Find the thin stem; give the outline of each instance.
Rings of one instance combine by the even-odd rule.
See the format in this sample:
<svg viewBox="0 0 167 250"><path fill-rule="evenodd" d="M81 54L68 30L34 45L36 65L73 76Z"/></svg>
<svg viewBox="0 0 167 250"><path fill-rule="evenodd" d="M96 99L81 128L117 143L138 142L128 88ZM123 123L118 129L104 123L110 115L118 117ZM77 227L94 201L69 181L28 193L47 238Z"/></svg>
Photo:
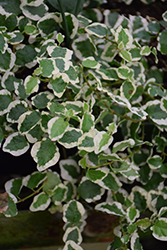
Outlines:
<svg viewBox="0 0 167 250"><path fill-rule="evenodd" d="M39 191L43 188L43 184L42 186L39 187L41 188L39 188L31 194L23 198L16 202L19 203L24 202L26 200L32 197L38 193L39 193Z"/></svg>

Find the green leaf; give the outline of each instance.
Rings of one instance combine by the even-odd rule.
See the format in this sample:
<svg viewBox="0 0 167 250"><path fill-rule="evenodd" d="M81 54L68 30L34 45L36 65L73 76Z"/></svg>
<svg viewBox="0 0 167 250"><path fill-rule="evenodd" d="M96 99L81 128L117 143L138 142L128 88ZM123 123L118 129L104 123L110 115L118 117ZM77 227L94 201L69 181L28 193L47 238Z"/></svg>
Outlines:
<svg viewBox="0 0 167 250"><path fill-rule="evenodd" d="M158 220L157 218L154 224L151 229L152 229L153 233L153 235L156 239L164 241L167 241L167 218L159 218Z"/></svg>
<svg viewBox="0 0 167 250"><path fill-rule="evenodd" d="M76 57L77 57L81 60L90 56L94 56L96 54L96 50L95 46L90 38L87 34L82 34L84 35L80 35L79 38L75 39L72 44L72 47L75 53Z"/></svg>
<svg viewBox="0 0 167 250"><path fill-rule="evenodd" d="M94 117L93 115L88 113L84 113L84 114L81 121L81 125L80 125L83 132L86 133L84 132L89 132L90 130L94 128Z"/></svg>
<svg viewBox="0 0 167 250"><path fill-rule="evenodd" d="M56 37L57 41L58 41L59 45L64 41L64 35L63 35L60 33L58 33Z"/></svg>
<svg viewBox="0 0 167 250"><path fill-rule="evenodd" d="M22 45L21 47L16 50L16 60L15 64L18 66L28 66L32 64L36 58L37 54L37 53L34 47L30 45Z"/></svg>
<svg viewBox="0 0 167 250"><path fill-rule="evenodd" d="M120 142L116 142L113 146L112 153L116 153L118 151L123 151L128 147L133 147L135 145L135 141L132 139L127 139L129 140L125 140Z"/></svg>
<svg viewBox="0 0 167 250"><path fill-rule="evenodd" d="M115 236L113 242L109 245L108 250L116 250L123 247L124 246L123 242L122 242L120 237Z"/></svg>
<svg viewBox="0 0 167 250"><path fill-rule="evenodd" d="M94 35L100 38L102 38L106 36L108 31L106 25L104 24L99 23L95 22L91 24L86 27L85 30L89 35Z"/></svg>
<svg viewBox="0 0 167 250"><path fill-rule="evenodd" d="M16 45L20 43L24 40L24 37L20 31L16 30L17 31L13 31L11 34L11 37L8 42L12 45Z"/></svg>
<svg viewBox="0 0 167 250"><path fill-rule="evenodd" d="M122 79L126 79L130 78L133 74L132 70L126 66L120 66L117 71L118 75L118 77L120 77Z"/></svg>
<svg viewBox="0 0 167 250"><path fill-rule="evenodd" d="M57 67L56 68L55 60L51 58L46 58L42 57L44 58L38 58L37 60L42 70L42 75L43 77L47 77L49 78L53 75L58 73L59 71Z"/></svg>
<svg viewBox="0 0 167 250"><path fill-rule="evenodd" d="M110 80L108 81L118 80L118 78L117 69L113 67L112 68L108 67L109 68L101 68L95 71L100 74L104 80Z"/></svg>
<svg viewBox="0 0 167 250"><path fill-rule="evenodd" d="M121 204L122 203L117 202L107 203L108 202L105 202L101 203L95 206L96 211L97 210L101 210L99 211L105 212L109 214L118 215L116 216L121 216L121 217L125 215L125 213Z"/></svg>
<svg viewBox="0 0 167 250"><path fill-rule="evenodd" d="M145 210L147 206L147 192L144 188L136 186L132 188L132 191L129 198L130 198L131 201L135 204L135 208L141 212Z"/></svg>
<svg viewBox="0 0 167 250"><path fill-rule="evenodd" d="M121 25L117 28L115 35L115 39L117 43L119 46L123 46L123 48L131 48L133 39L130 33L129 33L128 29L124 29Z"/></svg>
<svg viewBox="0 0 167 250"><path fill-rule="evenodd" d="M48 45L47 50L49 55L53 58L59 58L59 57L64 59L68 61L71 60L73 52L73 51L63 47L57 46L51 46L53 45L49 46Z"/></svg>
<svg viewBox="0 0 167 250"><path fill-rule="evenodd" d="M16 132L8 136L3 145L3 151L6 152L7 152L15 156L19 156L25 153L29 148L29 144L23 135L22 135L18 132Z"/></svg>
<svg viewBox="0 0 167 250"><path fill-rule="evenodd" d="M0 6L2 6L5 11L9 13L13 13L17 15L21 14L20 5L20 1L16 0L1 0L0 2Z"/></svg>
<svg viewBox="0 0 167 250"><path fill-rule="evenodd" d="M64 93L65 92L68 81L68 79L64 73L64 76L62 72L62 75L59 76L58 74L53 78L50 80L48 87L52 89L54 92L55 96L58 96L56 97L61 98Z"/></svg>
<svg viewBox="0 0 167 250"><path fill-rule="evenodd" d="M151 52L151 50L149 46L143 46L140 52L141 55L144 56L148 56Z"/></svg>
<svg viewBox="0 0 167 250"><path fill-rule="evenodd" d="M136 232L134 233L133 234L131 238L131 249L134 250L143 250L143 248L139 240L139 236Z"/></svg>
<svg viewBox="0 0 167 250"><path fill-rule="evenodd" d="M12 194L16 197L18 197L18 196L23 185L23 179L21 178L15 178L17 179L12 179L6 182L5 185L5 189L7 193L11 193Z"/></svg>
<svg viewBox="0 0 167 250"><path fill-rule="evenodd" d="M70 181L74 183L77 182L80 172L80 169L76 161L72 159L67 159L63 160L60 160L59 162L61 174L61 177L65 180L66 180Z"/></svg>
<svg viewBox="0 0 167 250"><path fill-rule="evenodd" d="M3 53L5 52L8 46L7 44L7 40L1 32L0 34L0 52Z"/></svg>
<svg viewBox="0 0 167 250"><path fill-rule="evenodd" d="M127 220L129 223L133 223L140 215L139 211L135 208L133 207L129 207L127 210L127 214L126 217L127 215Z"/></svg>
<svg viewBox="0 0 167 250"><path fill-rule="evenodd" d="M47 174L46 173L38 172L35 172L31 173L31 175L29 175L23 178L23 182L24 186L25 186L31 189L37 188L47 177Z"/></svg>
<svg viewBox="0 0 167 250"><path fill-rule="evenodd" d="M148 228L151 224L150 219L148 218L143 218L145 219L141 219L136 222L136 224L139 228L140 227L141 230L144 230Z"/></svg>
<svg viewBox="0 0 167 250"><path fill-rule="evenodd" d="M30 209L29 207L30 211L34 212L35 211L41 211L46 210L46 209L49 205L51 201L51 200L47 194L43 192L40 193L34 197L33 202L31 204Z"/></svg>
<svg viewBox="0 0 167 250"><path fill-rule="evenodd" d="M152 101L148 101L143 108L148 114L149 116L152 120L154 122L159 125L163 125L166 126L167 118L166 113L167 115L166 111L165 111L161 108L161 104L159 100L156 100Z"/></svg>
<svg viewBox="0 0 167 250"><path fill-rule="evenodd" d="M129 81L124 81L121 86L120 88L121 96L127 98L125 99L130 99L133 95L136 89L136 86L132 83Z"/></svg>
<svg viewBox="0 0 167 250"><path fill-rule="evenodd" d="M72 240L68 240L65 245L64 248L64 250L67 250L65 249L70 250L82 250L84 249L73 241Z"/></svg>
<svg viewBox="0 0 167 250"><path fill-rule="evenodd" d="M106 61L108 62L112 62L114 58L118 52L118 48L116 47L118 47L115 43L107 42L105 45L104 49L101 55L101 58Z"/></svg>
<svg viewBox="0 0 167 250"><path fill-rule="evenodd" d="M157 39L158 40L158 44L157 49L163 54L167 54L167 31L162 31L159 35Z"/></svg>
<svg viewBox="0 0 167 250"><path fill-rule="evenodd" d="M12 52L10 48L7 48L5 51L5 53L0 52L0 71L2 72L6 72L4 71L9 70L13 68L13 67L16 62L15 63L16 58L15 54Z"/></svg>
<svg viewBox="0 0 167 250"><path fill-rule="evenodd" d="M31 143L35 143L36 141L40 140L42 135L43 135L43 131L38 123L37 125L30 130L26 135L27 140Z"/></svg>
<svg viewBox="0 0 167 250"><path fill-rule="evenodd" d="M39 78L32 76L31 77L30 75L26 77L24 81L25 88L26 90L26 94L29 95L35 92L38 92L39 86L40 81Z"/></svg>
<svg viewBox="0 0 167 250"><path fill-rule="evenodd" d="M28 35L32 35L36 33L37 31L36 26L31 24L27 24L24 28L24 32Z"/></svg>
<svg viewBox="0 0 167 250"><path fill-rule="evenodd" d="M104 189L103 189L98 185L95 183L94 183L88 179L86 178L88 177L84 176L81 181L78 188L78 192L80 196L84 199L85 199L85 201L89 203L92 202L97 201L95 200L100 200L102 195L104 194Z"/></svg>
<svg viewBox="0 0 167 250"><path fill-rule="evenodd" d="M61 183L57 185L53 192L51 199L54 204L57 205L61 204L61 202L62 202L66 199L67 187L63 184Z"/></svg>
<svg viewBox="0 0 167 250"><path fill-rule="evenodd" d="M122 185L122 184L114 173L110 172L109 172L106 177L104 177L99 183L98 181L98 185L99 185L103 188L109 190L118 191Z"/></svg>
<svg viewBox="0 0 167 250"><path fill-rule="evenodd" d="M18 213L18 211L16 205L14 201L13 196L9 196L8 199L8 207L7 211L4 212L4 215L7 217L12 217L17 215Z"/></svg>
<svg viewBox="0 0 167 250"><path fill-rule="evenodd" d="M76 196L76 187L72 182L64 181L65 186L66 184L67 190L66 197L65 201L66 203L75 198Z"/></svg>
<svg viewBox="0 0 167 250"><path fill-rule="evenodd" d="M34 110L35 111L28 111L24 113L19 117L18 124L18 130L19 130L21 134L25 134L27 133L36 126L36 125L40 120L40 114L39 112Z"/></svg>
<svg viewBox="0 0 167 250"><path fill-rule="evenodd" d="M45 14L42 18L40 18L37 24L37 26L42 37L52 34L53 34L53 36L57 34L57 31L61 30L60 29L58 24L59 22L59 17L53 13L49 13Z"/></svg>
<svg viewBox="0 0 167 250"><path fill-rule="evenodd" d="M7 90L11 92L15 90L15 85L22 83L22 80L15 77L15 76L13 72L6 71L3 76L2 79L1 83L2 87L7 89Z"/></svg>
<svg viewBox="0 0 167 250"><path fill-rule="evenodd" d="M92 181L96 183L97 183L104 178L105 178L106 174L107 176L108 170L108 169L103 168L101 169L97 169L93 170L89 169L88 170L86 174L87 178Z"/></svg>
<svg viewBox="0 0 167 250"><path fill-rule="evenodd" d="M100 132L99 132L95 135L94 139L94 143L95 147L94 152L97 154L101 152L102 151L104 151L109 147L113 140L113 138L108 132L102 131Z"/></svg>
<svg viewBox="0 0 167 250"><path fill-rule="evenodd" d="M82 62L82 65L87 68L99 68L100 66L98 62L93 58L95 57L87 57L89 58L85 58Z"/></svg>
<svg viewBox="0 0 167 250"><path fill-rule="evenodd" d="M58 161L60 156L58 147L48 138L43 138L42 141L39 141L34 144L31 150L31 154L35 162L37 162L37 169L40 171L42 171L50 167L51 166L55 165Z"/></svg>
<svg viewBox="0 0 167 250"><path fill-rule="evenodd" d="M79 129L69 127L67 131L64 134L58 141L58 142L66 148L72 148L77 146L78 145L78 141L79 139L82 135L82 131Z"/></svg>
<svg viewBox="0 0 167 250"><path fill-rule="evenodd" d="M32 103L35 107L39 109L43 109L47 107L47 105L54 97L54 95L48 91L44 91L46 92L41 92L35 96L32 97Z"/></svg>
<svg viewBox="0 0 167 250"><path fill-rule="evenodd" d="M162 158L158 155L153 155L155 156L151 157L147 160L148 164L151 169L157 169L161 167L162 163Z"/></svg>
<svg viewBox="0 0 167 250"><path fill-rule="evenodd" d="M93 139L96 134L96 131L94 130L92 130L87 133L85 133L79 138L78 143L78 149L80 150L84 150L88 152L90 152L94 151L94 141Z"/></svg>
<svg viewBox="0 0 167 250"><path fill-rule="evenodd" d="M30 19L36 21L40 19L44 16L48 9L48 7L44 4L39 2L38 5L33 4L33 2L31 5L31 2L29 3L25 1L21 3L20 8L25 16Z"/></svg>
<svg viewBox="0 0 167 250"><path fill-rule="evenodd" d="M64 119L60 117L55 117L50 120L49 119L48 126L48 130L49 136L51 140L55 141L61 138L63 135L68 129L68 128L69 125L67 121L64 121Z"/></svg>
<svg viewBox="0 0 167 250"><path fill-rule="evenodd" d="M0 90L0 115L2 115L8 112L8 107L10 103L12 100L12 98L9 91L5 89L1 89L3 90Z"/></svg>
<svg viewBox="0 0 167 250"><path fill-rule="evenodd" d="M16 101L11 102L9 105L9 107L7 115L7 121L13 123L19 122L18 121L20 116L27 111L27 103L24 101L14 100Z"/></svg>
<svg viewBox="0 0 167 250"><path fill-rule="evenodd" d="M125 50L121 50L119 53L120 57L123 57L121 58L128 62L132 62L131 52L130 54L130 52Z"/></svg>
<svg viewBox="0 0 167 250"><path fill-rule="evenodd" d="M49 195L52 195L56 186L58 186L61 182L61 181L57 172L48 171L47 173L47 177L43 185L43 191Z"/></svg>
<svg viewBox="0 0 167 250"><path fill-rule="evenodd" d="M78 228L76 227L68 227L66 231L65 232L64 236L63 237L63 241L65 242L72 241L76 243L77 244L81 244L82 240L82 237L80 232Z"/></svg>
<svg viewBox="0 0 167 250"><path fill-rule="evenodd" d="M85 214L85 210L83 206L80 202L73 200L71 200L71 201L63 206L63 221L65 222L69 222L74 223L78 222L82 219Z"/></svg>

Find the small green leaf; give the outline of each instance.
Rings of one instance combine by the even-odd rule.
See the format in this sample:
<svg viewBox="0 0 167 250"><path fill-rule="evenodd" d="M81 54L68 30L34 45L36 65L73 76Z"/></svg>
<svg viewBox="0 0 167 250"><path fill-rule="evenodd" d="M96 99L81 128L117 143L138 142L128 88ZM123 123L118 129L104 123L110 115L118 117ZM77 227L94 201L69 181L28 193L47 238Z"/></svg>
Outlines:
<svg viewBox="0 0 167 250"><path fill-rule="evenodd" d="M64 35L63 35L60 33L58 33L56 37L57 41L58 41L59 45L64 41Z"/></svg>
<svg viewBox="0 0 167 250"><path fill-rule="evenodd" d="M34 172L32 173L30 174L32 175L29 175L25 177L24 176L23 182L24 186L25 186L31 189L37 188L41 183L42 182L46 179L47 175L46 173L38 172Z"/></svg>
<svg viewBox="0 0 167 250"><path fill-rule="evenodd" d="M99 68L100 66L98 62L95 62L97 61L93 58L95 57L90 57L86 58L82 61L82 65L87 68Z"/></svg>
<svg viewBox="0 0 167 250"><path fill-rule="evenodd" d="M164 241L167 241L167 218L158 218L160 219L156 219L156 220L152 228L151 228L153 232L153 235L156 239Z"/></svg>
<svg viewBox="0 0 167 250"><path fill-rule="evenodd" d="M40 80L39 79L39 78L31 76L27 76L25 80L24 81L25 88L26 90L26 94L29 95L33 93L38 91L39 87Z"/></svg>
<svg viewBox="0 0 167 250"><path fill-rule="evenodd" d="M63 241L66 242L71 241L69 240L73 241L77 244L81 244L82 240L82 237L80 232L78 228L76 227L68 227L66 231L65 232L65 233L63 237Z"/></svg>
<svg viewBox="0 0 167 250"><path fill-rule="evenodd" d="M134 233L133 234L131 238L131 249L134 250L143 250L143 248L139 240L139 236L136 232Z"/></svg>
<svg viewBox="0 0 167 250"><path fill-rule="evenodd" d="M95 22L89 25L85 28L86 32L90 35L94 35L100 38L102 38L106 36L107 34L107 28L105 24L97 23Z"/></svg>
<svg viewBox="0 0 167 250"><path fill-rule="evenodd" d="M30 64L30 66L32 62L33 63L36 58L37 53L34 47L30 45L24 45L22 46L16 50L16 62L15 62L17 66L26 66Z"/></svg>
<svg viewBox="0 0 167 250"><path fill-rule="evenodd" d="M58 147L48 138L43 138L42 141L39 141L34 144L31 150L31 154L33 158L37 164L37 169L40 171L42 171L50 167L51 166L55 165L58 161L60 156Z"/></svg>
<svg viewBox="0 0 167 250"><path fill-rule="evenodd" d="M84 176L82 179L78 188L78 192L80 196L84 199L85 199L85 201L89 203L97 200L100 200L102 195L104 194L104 189L103 189L98 185L95 183L94 183L88 179Z"/></svg>
<svg viewBox="0 0 167 250"><path fill-rule="evenodd" d="M5 89L1 89L3 90L0 90L0 115L2 115L8 112L8 107L12 100L12 98L9 91Z"/></svg>
<svg viewBox="0 0 167 250"><path fill-rule="evenodd" d="M77 146L78 145L78 141L79 139L82 135L82 131L79 129L69 127L67 131L64 134L58 141L58 142L66 148L72 148Z"/></svg>
<svg viewBox="0 0 167 250"><path fill-rule="evenodd" d="M23 179L21 178L15 178L17 179L12 179L6 182L5 185L5 189L7 193L11 193L12 194L16 197L18 197L18 196L23 185Z"/></svg>
<svg viewBox="0 0 167 250"><path fill-rule="evenodd" d="M68 123L67 121L64 121L64 119L60 117L56 117L49 120L48 125L48 132L51 140L55 141L61 138L63 135L68 129L69 124Z"/></svg>
<svg viewBox="0 0 167 250"><path fill-rule="evenodd" d="M148 228L151 224L150 220L148 219L150 218L143 218L145 219L141 219L136 222L136 224L139 228L140 226L140 229L144 230L144 229Z"/></svg>
<svg viewBox="0 0 167 250"><path fill-rule="evenodd" d="M9 196L8 199L9 203L8 201L8 207L7 211L4 212L4 215L7 217L12 217L17 215L18 213L18 211L16 205L14 201L13 196Z"/></svg>
<svg viewBox="0 0 167 250"><path fill-rule="evenodd" d="M80 202L73 200L71 200L71 201L63 206L63 221L66 222L71 222L73 223L78 222L82 219L85 214L85 210L83 206Z"/></svg>
<svg viewBox="0 0 167 250"><path fill-rule="evenodd" d="M48 171L47 174L46 179L43 185L43 191L49 195L52 195L57 185L58 186L61 182L61 181L57 172Z"/></svg>
<svg viewBox="0 0 167 250"><path fill-rule="evenodd" d="M132 139L127 139L129 140L125 140L120 142L116 142L113 146L112 153L116 153L118 151L123 151L128 147L133 147L135 145L135 141Z"/></svg>
<svg viewBox="0 0 167 250"><path fill-rule="evenodd" d="M61 184L58 184L54 190L51 198L52 202L56 205L60 205L62 201L63 202L66 198L67 188L64 184L60 183Z"/></svg>
<svg viewBox="0 0 167 250"><path fill-rule="evenodd" d="M76 161L72 159L67 159L63 160L60 160L59 165L60 165L61 177L65 180L71 181L71 182L75 183L77 180L80 173L80 169Z"/></svg>
<svg viewBox="0 0 167 250"><path fill-rule="evenodd" d="M16 132L8 136L3 145L3 151L6 152L7 152L15 156L19 156L25 153L29 148L29 144L23 135L22 135L18 132Z"/></svg>
<svg viewBox="0 0 167 250"><path fill-rule="evenodd" d="M151 169L157 169L161 167L162 165L162 158L158 155L153 155L155 156L151 157L147 160L148 164Z"/></svg>
<svg viewBox="0 0 167 250"><path fill-rule="evenodd" d="M157 39L158 40L158 44L157 49L163 54L167 54L167 31L162 31L159 35Z"/></svg>
<svg viewBox="0 0 167 250"><path fill-rule="evenodd" d="M46 210L46 209L49 205L51 201L51 200L47 194L43 192L40 193L34 197L33 201L29 209L33 212L34 211L41 211Z"/></svg>
<svg viewBox="0 0 167 250"><path fill-rule="evenodd" d="M39 58L37 59L40 66L42 70L42 76L45 77L50 77L54 74L58 73L59 71L57 67L56 66L54 59L50 58L46 58L42 57L44 58Z"/></svg>
<svg viewBox="0 0 167 250"><path fill-rule="evenodd" d="M122 43L123 47L124 48L131 48L133 39L131 34L129 33L128 29L124 29L121 25L117 28L115 35L115 39L118 45L120 46Z"/></svg>
<svg viewBox="0 0 167 250"><path fill-rule="evenodd" d="M40 114L39 112L34 110L35 111L28 111L24 113L19 117L18 124L18 130L19 130L21 134L25 134L30 131L33 127L35 127L38 122L40 121Z"/></svg>
<svg viewBox="0 0 167 250"><path fill-rule="evenodd" d="M121 204L122 203L117 202L107 203L108 202L105 202L101 203L97 205L96 205L95 209L98 210L105 212L109 214L117 215L120 216L124 216L125 214L125 213Z"/></svg>

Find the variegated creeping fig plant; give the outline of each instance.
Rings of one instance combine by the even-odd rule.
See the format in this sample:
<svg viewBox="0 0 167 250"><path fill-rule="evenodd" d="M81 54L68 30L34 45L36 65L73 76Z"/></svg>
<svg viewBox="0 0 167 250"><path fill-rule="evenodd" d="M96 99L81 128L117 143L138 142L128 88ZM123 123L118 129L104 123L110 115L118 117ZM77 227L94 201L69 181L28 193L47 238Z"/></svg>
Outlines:
<svg viewBox="0 0 167 250"><path fill-rule="evenodd" d="M159 58L167 56L167 11L163 13L162 20L158 21L148 17L134 16L125 17L117 12L102 9L98 6L105 1L99 0L94 1L98 8L90 8L89 1L80 0L76 1L59 0L0 0L0 17L0 141L3 151L16 156L22 155L30 148L32 157L37 165L36 171L27 176L6 181L5 187L9 201L7 210L2 212L8 217L17 215L17 203L33 196L30 211L48 210L52 213L60 210L63 214L64 228L65 232L63 238L65 245L64 250L70 249L81 250L82 232L85 225L86 211L89 208L118 216L120 220L119 226L114 229L115 239L108 245L108 250L121 249L141 250L140 233L150 231L155 238L163 241L167 241L167 165L167 91L165 87L166 83L163 77L166 65L159 64ZM24 186L33 191L29 197L20 198L19 194ZM67 158L63 152L73 148L75 153ZM57 172L52 170L53 166L57 166Z"/></svg>

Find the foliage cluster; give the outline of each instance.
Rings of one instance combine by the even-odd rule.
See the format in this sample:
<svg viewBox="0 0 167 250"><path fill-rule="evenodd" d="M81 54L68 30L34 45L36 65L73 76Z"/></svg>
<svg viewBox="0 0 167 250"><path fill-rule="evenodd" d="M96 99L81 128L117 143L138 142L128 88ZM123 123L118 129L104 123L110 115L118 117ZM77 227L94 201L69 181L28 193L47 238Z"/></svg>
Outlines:
<svg viewBox="0 0 167 250"><path fill-rule="evenodd" d="M0 2L0 71L1 75L0 84L0 141L3 151L19 157L31 148L31 155L37 164L37 170L27 176L6 181L5 187L9 200L8 209L3 214L8 217L17 215L17 204L30 197L34 197L30 207L30 211L49 210L52 214L60 210L63 214L64 228L65 232L63 238L65 243L64 250L71 249L81 250L82 232L85 225L86 212L89 208L118 216L120 220L119 226L114 229L115 239L107 249L142 249L139 239L139 233L150 231L156 239L167 241L167 163L166 159L167 117L167 96L166 83L163 77L167 64L159 64L159 59L167 55L167 11L163 15L161 21L132 15L128 18L113 11L96 8L89 8L89 1L45 0L8 0ZM23 186L33 191L29 197L19 198ZM68 149L73 149L74 153L68 157ZM104 1L95 1L97 6ZM52 169L56 166L57 171Z"/></svg>

